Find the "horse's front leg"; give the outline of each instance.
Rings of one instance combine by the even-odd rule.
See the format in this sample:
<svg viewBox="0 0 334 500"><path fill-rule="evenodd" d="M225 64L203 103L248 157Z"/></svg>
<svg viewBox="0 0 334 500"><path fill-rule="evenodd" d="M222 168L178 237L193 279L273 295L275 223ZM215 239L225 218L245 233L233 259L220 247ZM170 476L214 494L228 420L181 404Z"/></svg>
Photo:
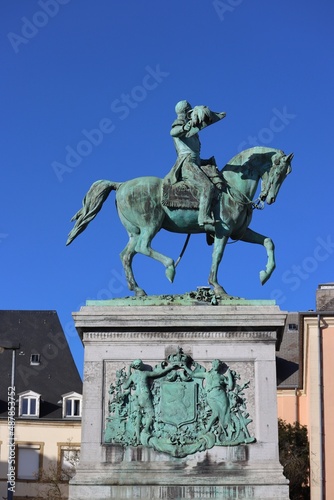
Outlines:
<svg viewBox="0 0 334 500"><path fill-rule="evenodd" d="M133 258L136 254L135 248L138 240L138 235L129 233L129 242L121 253L120 256L123 266L129 290L134 291L136 296L147 296L146 292L140 287L138 285L135 279L132 268L132 262Z"/></svg>
<svg viewBox="0 0 334 500"><path fill-rule="evenodd" d="M245 242L253 243L262 245L265 247L267 254L267 260L266 269L260 271L260 279L262 286L266 283L271 276L276 266L275 259L275 247L273 242L271 238L267 237L248 228L244 234L240 239Z"/></svg>
<svg viewBox="0 0 334 500"><path fill-rule="evenodd" d="M218 297L222 297L228 295L224 289L218 282L218 270L220 262L221 262L225 247L228 240L228 236L222 235L215 235L214 242L214 246L212 256L212 263L211 267L208 281L210 285L212 285L214 290L214 294Z"/></svg>

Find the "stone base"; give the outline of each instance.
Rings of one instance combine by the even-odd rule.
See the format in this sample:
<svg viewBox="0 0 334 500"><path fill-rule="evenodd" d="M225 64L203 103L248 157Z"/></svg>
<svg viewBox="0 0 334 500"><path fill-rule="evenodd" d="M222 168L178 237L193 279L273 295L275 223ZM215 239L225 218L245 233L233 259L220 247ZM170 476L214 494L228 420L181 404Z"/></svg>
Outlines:
<svg viewBox="0 0 334 500"><path fill-rule="evenodd" d="M108 499L117 500L133 500L137 499L144 500L161 500L165 499L172 500L197 499L197 500L212 499L229 499L227 500L238 499L271 500L287 500L289 497L285 487L281 488L276 485L257 485L223 486L213 485L209 486L201 485L191 486L187 485L171 486L99 486L95 485L90 487L81 485L76 492L76 496L71 496L70 499L81 500L104 500Z"/></svg>
<svg viewBox="0 0 334 500"><path fill-rule="evenodd" d="M74 314L76 326L85 344L84 391L82 430L81 463L74 478L70 482L70 500L143 499L226 499L289 500L288 484L278 460L275 345L283 329L286 316L278 307L271 304L227 304L226 305L170 306L165 305L144 307L136 306L89 305ZM108 416L108 390L118 370L129 365L135 359L139 358L152 367L180 348L197 362L209 369L213 359L221 360L242 376L240 384L250 380L250 386L246 389L247 409L253 422L249 424L250 435L256 437L256 442L234 446L218 446L180 458L174 457L143 446L129 447L105 443L104 435Z"/></svg>
<svg viewBox="0 0 334 500"><path fill-rule="evenodd" d="M197 464L195 468L180 467L176 464L170 468L170 463L161 462L157 465L139 470L135 467L128 467L124 470L111 467L88 469L81 468L71 485L71 500L104 500L108 499L121 500L127 499L131 500L138 499L144 500L163 499L170 500L199 499L225 499L288 500L289 496L287 481L282 474L282 469L278 463L277 468L271 469L266 462L258 469L247 467L234 467L229 464L225 464L219 467Z"/></svg>
<svg viewBox="0 0 334 500"><path fill-rule="evenodd" d="M143 486L139 487L116 486L115 487L101 486L87 487L81 486L78 492L78 496L71 496L70 499L81 500L91 499L98 500L104 500L108 499L119 500L133 500L137 499L146 500L164 499L169 500L198 499L196 500L213 499L227 500L238 499L271 500L287 500L289 497L286 492L286 488L283 489L276 486L269 485L261 486L257 485L251 486L183 486Z"/></svg>

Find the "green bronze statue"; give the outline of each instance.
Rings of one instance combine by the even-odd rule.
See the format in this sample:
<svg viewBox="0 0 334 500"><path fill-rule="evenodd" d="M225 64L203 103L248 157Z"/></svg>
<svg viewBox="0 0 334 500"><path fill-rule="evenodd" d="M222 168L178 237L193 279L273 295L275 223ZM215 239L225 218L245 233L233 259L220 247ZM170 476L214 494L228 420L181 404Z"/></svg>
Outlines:
<svg viewBox="0 0 334 500"><path fill-rule="evenodd" d="M177 159L173 168L164 179L153 177L141 177L123 182L100 180L92 184L83 201L83 206L72 218L75 224L68 237L67 246L77 237L97 215L111 191L115 190L118 215L129 236L128 243L120 255L129 289L138 297L146 295L135 279L132 268L133 257L138 253L151 257L164 265L166 276L170 282L174 281L176 264L173 259L153 249L151 243L155 235L162 229L176 233L193 234L206 233L208 243L214 245L208 282L212 286L215 296L219 298L230 297L218 281L218 268L229 238L264 246L267 254L267 262L265 268L260 273L260 280L263 285L270 277L275 268L274 244L270 237L258 233L249 228L254 208L263 208L265 202L269 205L275 202L282 183L291 171L292 154L286 155L282 150L265 147L254 147L241 152L229 161L222 170L218 171L213 157L208 160L201 160L198 132L225 117L225 113L215 113L205 106L197 106L192 109L188 101L180 101L176 106L177 119L173 123L171 131L177 153ZM260 180L261 190L258 199L254 200Z"/></svg>
<svg viewBox="0 0 334 500"><path fill-rule="evenodd" d="M184 100L177 103L175 110L177 114L177 118L173 123L170 133L173 138L175 147L177 154L177 161L171 172L167 177L171 179L172 184L182 180L188 185L196 189L198 193L198 200L199 204L198 215L198 223L200 227L214 224L214 219L211 212L211 206L214 195L218 185L222 188L223 182L223 178L219 175L214 157L212 157L208 160L202 160L200 157L201 144L199 138L198 131L207 126L225 117L225 113L214 113L204 106L196 106L193 110L187 101ZM213 176L208 176L208 168L213 169ZM206 170L201 169L206 166ZM214 183L214 179L219 181Z"/></svg>

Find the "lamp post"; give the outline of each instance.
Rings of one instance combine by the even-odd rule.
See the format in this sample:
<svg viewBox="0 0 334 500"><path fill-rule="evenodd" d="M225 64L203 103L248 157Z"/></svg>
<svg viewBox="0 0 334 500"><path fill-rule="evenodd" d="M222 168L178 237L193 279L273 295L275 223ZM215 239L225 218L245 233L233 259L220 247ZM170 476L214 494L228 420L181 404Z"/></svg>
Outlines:
<svg viewBox="0 0 334 500"><path fill-rule="evenodd" d="M16 350L20 348L20 344L18 343L2 340L4 341L0 341L0 353L2 353L6 350L12 350L11 375L11 394L8 387L8 407L9 409L10 397L14 398L14 401L11 401L11 405L14 409L14 416L12 419L8 414L8 424L11 420L11 425L8 426L9 431L8 448L8 463L7 486L7 500L13 500L13 496L14 490L11 479L12 471L11 464L13 460L12 456L13 456L12 452L14 448L14 458L15 456L15 438L14 434L15 426L15 372L16 354ZM14 465L15 463L15 457L14 459Z"/></svg>

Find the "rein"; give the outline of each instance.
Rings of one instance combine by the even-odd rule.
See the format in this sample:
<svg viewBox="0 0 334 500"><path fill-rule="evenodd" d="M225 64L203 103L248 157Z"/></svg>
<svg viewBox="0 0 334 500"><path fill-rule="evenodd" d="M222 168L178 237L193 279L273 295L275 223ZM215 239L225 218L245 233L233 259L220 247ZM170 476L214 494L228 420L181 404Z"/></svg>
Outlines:
<svg viewBox="0 0 334 500"><path fill-rule="evenodd" d="M191 235L192 234L188 233L184 244L181 252L175 263L174 267L176 268L180 261L186 249L189 242L189 240Z"/></svg>
<svg viewBox="0 0 334 500"><path fill-rule="evenodd" d="M261 192L257 199L256 200L252 200L250 199L244 194L240 191L235 188L233 188L247 200L248 201L244 202L236 199L232 193L231 189L228 185L227 187L227 191L232 200L245 206L251 207L252 210L256 209L261 210L262 210L266 207L264 202L261 198ZM237 239L236 240L227 242L227 244L233 244L241 240L248 228L246 226L246 228L243 234Z"/></svg>
<svg viewBox="0 0 334 500"><path fill-rule="evenodd" d="M255 209L262 210L265 208L265 204L263 200L261 198L261 193L257 199L256 200L252 200L250 199L240 191L235 188L232 188L239 194L246 199L246 203L241 200L236 199L230 187L231 186L227 186L227 191L230 196L232 200L243 205L250 205L253 210Z"/></svg>

